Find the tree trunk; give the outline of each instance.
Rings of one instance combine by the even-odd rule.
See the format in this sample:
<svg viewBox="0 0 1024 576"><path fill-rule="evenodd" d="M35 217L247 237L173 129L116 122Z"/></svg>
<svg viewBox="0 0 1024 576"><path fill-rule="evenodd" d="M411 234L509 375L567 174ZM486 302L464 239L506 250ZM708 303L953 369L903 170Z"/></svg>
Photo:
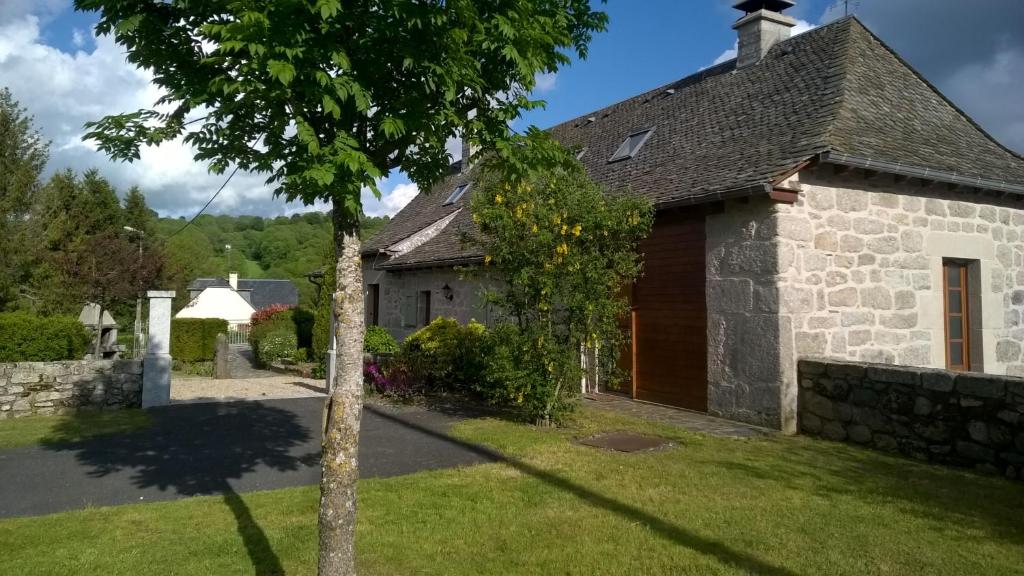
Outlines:
<svg viewBox="0 0 1024 576"><path fill-rule="evenodd" d="M319 554L318 575L323 576L349 576L355 574L354 542L356 519L356 481L358 477L357 451L362 407L363 378L362 371L364 310L358 216L345 217L345 207L335 202L333 213L334 239L337 258L336 267L336 297L334 307L336 317L337 365L333 390L327 401L322 459L321 496L319 514Z"/></svg>
<svg viewBox="0 0 1024 576"><path fill-rule="evenodd" d="M101 360L103 359L101 351L103 327L103 316L104 308L102 304L97 303L98 313L94 346L94 360Z"/></svg>

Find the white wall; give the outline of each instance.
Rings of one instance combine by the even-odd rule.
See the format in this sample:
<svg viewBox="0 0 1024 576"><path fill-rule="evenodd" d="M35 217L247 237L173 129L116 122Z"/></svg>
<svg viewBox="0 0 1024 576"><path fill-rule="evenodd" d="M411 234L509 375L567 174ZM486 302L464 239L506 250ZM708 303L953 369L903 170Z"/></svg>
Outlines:
<svg viewBox="0 0 1024 576"><path fill-rule="evenodd" d="M230 288L226 287L208 287L174 316L178 318L219 318L227 320L231 324L246 324L250 322L251 316L255 310L242 296Z"/></svg>

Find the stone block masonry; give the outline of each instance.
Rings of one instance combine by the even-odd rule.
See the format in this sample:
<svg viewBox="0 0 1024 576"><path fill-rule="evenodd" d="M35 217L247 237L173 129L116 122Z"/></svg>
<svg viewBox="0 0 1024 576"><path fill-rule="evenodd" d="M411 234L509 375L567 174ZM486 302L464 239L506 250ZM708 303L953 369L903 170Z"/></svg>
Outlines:
<svg viewBox="0 0 1024 576"><path fill-rule="evenodd" d="M142 362L137 360L108 360L98 361L85 360L81 361L0 363L0 419L32 415L64 414L87 410L107 410L139 407L141 403L142 375Z"/></svg>
<svg viewBox="0 0 1024 576"><path fill-rule="evenodd" d="M850 442L885 451L896 452L920 460L971 468L1024 481L1024 378L920 368L808 358L799 362L799 428L801 433L836 441Z"/></svg>

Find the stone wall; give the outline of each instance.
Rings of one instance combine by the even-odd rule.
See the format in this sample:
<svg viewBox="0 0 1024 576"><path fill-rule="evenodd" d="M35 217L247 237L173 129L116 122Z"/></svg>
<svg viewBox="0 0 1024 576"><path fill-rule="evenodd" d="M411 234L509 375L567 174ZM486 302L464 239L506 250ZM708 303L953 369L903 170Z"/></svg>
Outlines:
<svg viewBox="0 0 1024 576"><path fill-rule="evenodd" d="M706 223L706 275L708 335L708 410L712 415L795 432L795 375L789 377L785 372L790 366L781 359L793 357L790 317L780 314L780 307L788 313L813 310L813 293L802 299L779 300L776 278L792 266L794 251L791 246L780 245L776 238L780 214L778 204L766 198L755 198L745 202L728 202L721 213L708 215Z"/></svg>
<svg viewBox="0 0 1024 576"><path fill-rule="evenodd" d="M403 299L412 298L414 304L418 291L431 291L430 304L431 318L444 317L454 318L462 324L474 320L487 324L491 323L493 311L484 301L480 294L484 283L478 278L466 278L452 268L434 268L418 270L394 271L374 270L366 260L363 269L364 285L379 284L379 324L387 329L399 342L422 326L409 325L409 319L403 319ZM444 298L443 288L446 284L452 289L452 300Z"/></svg>
<svg viewBox="0 0 1024 576"><path fill-rule="evenodd" d="M61 414L84 410L105 410L140 407L141 403L142 375L142 362L137 360L77 361L0 363L0 419L32 415Z"/></svg>
<svg viewBox="0 0 1024 576"><path fill-rule="evenodd" d="M815 359L799 361L799 428L802 433L832 440L852 442L881 450L900 453L917 459L972 468L1024 481L1024 378L955 372L933 369Z"/></svg>
<svg viewBox="0 0 1024 576"><path fill-rule="evenodd" d="M813 301L810 311L804 307L791 313L795 351L798 357L815 356L890 364L942 368L946 367L942 265L946 257L966 260L973 285L968 303L972 327L972 370L986 373L1024 376L1024 241L1024 206L1019 202L999 202L991 197L905 183L896 184L890 175L867 179L861 174L836 176L830 166L800 173L801 201L782 210L779 216L779 249L794 255L779 277L780 300Z"/></svg>
<svg viewBox="0 0 1024 576"><path fill-rule="evenodd" d="M709 411L715 415L795 432L796 427L797 359L808 356L936 368L946 367L942 266L946 257L969 261L972 371L1024 377L1024 206L1019 202L906 182L897 183L891 175L867 179L862 172L836 175L831 165L803 171L784 184L801 189L800 200L793 205L761 199L726 203L723 213L707 216L707 266Z"/></svg>

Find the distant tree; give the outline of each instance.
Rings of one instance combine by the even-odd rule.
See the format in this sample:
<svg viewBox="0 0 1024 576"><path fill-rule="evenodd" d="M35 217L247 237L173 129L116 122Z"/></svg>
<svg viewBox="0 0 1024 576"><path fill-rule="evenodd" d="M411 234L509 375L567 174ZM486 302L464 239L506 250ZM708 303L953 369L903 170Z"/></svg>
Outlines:
<svg viewBox="0 0 1024 576"><path fill-rule="evenodd" d="M149 284L161 273L164 263L160 251L150 251L139 256L137 244L130 241L122 234L111 231L104 231L85 238L75 251L63 253L56 257L57 266L63 281L64 293L80 302L91 302L98 305L98 323L102 323L103 313L118 303L134 299L140 287ZM102 330L97 328L94 342L94 358L100 358Z"/></svg>
<svg viewBox="0 0 1024 576"><path fill-rule="evenodd" d="M0 310L13 308L18 298L21 287L27 282L31 269L32 250L12 248L18 246L24 247L31 244L27 236L30 224L26 221L36 201L36 196L40 188L40 175L47 161L49 144L33 127L33 120L15 100L7 87L0 90L0 247L0 295Z"/></svg>
<svg viewBox="0 0 1024 576"><path fill-rule="evenodd" d="M570 61L571 51L584 58L592 34L605 26L607 15L592 8L590 0L316 0L197 1L193 0L75 0L78 9L101 11L97 33L110 34L125 48L128 61L152 71L154 83L165 92L160 108L107 117L92 124L87 136L115 158L137 159L141 147L182 137L216 173L233 166L268 174L277 195L311 204L319 200L332 202L337 275L336 309L339 370L327 408L321 488L319 574L353 574L358 435L362 401L363 303L359 236L362 190L366 187L378 195L377 180L398 168L426 188L451 166L446 141L461 131L472 141L491 146L508 138L508 123L539 103L529 100L538 73L553 72Z"/></svg>
<svg viewBox="0 0 1024 576"><path fill-rule="evenodd" d="M147 206L145 197L137 186L133 186L129 190L124 200L124 220L126 225L142 232L148 240L152 240L154 225L157 218L157 214Z"/></svg>

